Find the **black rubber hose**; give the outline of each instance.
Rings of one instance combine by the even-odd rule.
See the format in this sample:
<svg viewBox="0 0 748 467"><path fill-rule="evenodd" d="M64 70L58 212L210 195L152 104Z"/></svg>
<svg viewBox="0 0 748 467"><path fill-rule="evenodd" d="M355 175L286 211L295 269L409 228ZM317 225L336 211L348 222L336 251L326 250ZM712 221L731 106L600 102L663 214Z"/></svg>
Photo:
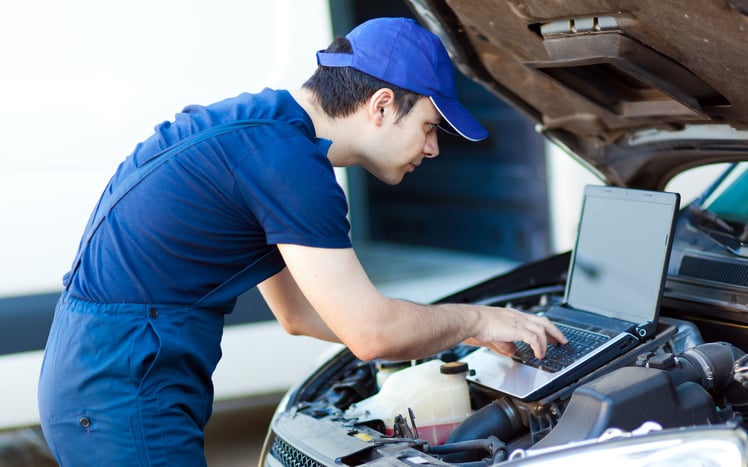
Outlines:
<svg viewBox="0 0 748 467"><path fill-rule="evenodd" d="M447 439L444 444L454 443L462 441L483 439L493 436L503 441L508 441L514 438L519 432L525 428L513 403L508 399L504 398L492 402L473 413L457 427L453 431Z"/></svg>
<svg viewBox="0 0 748 467"><path fill-rule="evenodd" d="M686 350L677 356L678 364L668 371L676 385L689 381L697 383L710 392L720 394L735 410L744 414L748 413L748 380L743 380L745 368L748 358L743 350L731 344L724 342L713 342L699 345Z"/></svg>
<svg viewBox="0 0 748 467"><path fill-rule="evenodd" d="M442 446L437 447L450 450L443 455L442 460L452 463L460 463L478 461L485 456L485 452L473 449L463 449L459 451L443 446L459 446L463 443L473 443L487 440L492 438L502 442L513 439L524 428L521 419L512 402L505 398L492 402L473 413L458 426L453 431Z"/></svg>
<svg viewBox="0 0 748 467"><path fill-rule="evenodd" d="M484 439L469 440L434 446L429 446L427 450L430 453L440 455L444 461L463 467L476 467L493 465L506 459L508 454L505 443L494 436L490 436ZM473 455L466 455L466 453L473 453ZM487 453L490 457L485 457Z"/></svg>
<svg viewBox="0 0 748 467"><path fill-rule="evenodd" d="M736 354L743 352L730 344L723 342L714 342L712 343L702 344L685 351L679 356L682 362L689 362L692 366L692 376L690 380L698 383L707 390L714 390L721 389L730 384L733 378L734 365L736 360Z"/></svg>

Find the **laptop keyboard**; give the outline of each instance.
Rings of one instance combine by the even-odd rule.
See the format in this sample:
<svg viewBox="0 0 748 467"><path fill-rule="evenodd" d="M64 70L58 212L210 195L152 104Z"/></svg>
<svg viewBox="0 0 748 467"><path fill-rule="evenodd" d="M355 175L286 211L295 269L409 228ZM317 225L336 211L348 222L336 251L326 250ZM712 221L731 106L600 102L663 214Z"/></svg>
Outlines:
<svg viewBox="0 0 748 467"><path fill-rule="evenodd" d="M515 354L512 358L525 364L542 369L549 372L556 372L564 368L583 356L610 338L607 336L555 323L568 340L568 344L563 345L553 344L548 345L546 352L546 356L542 360L535 357L531 348L527 343L519 341L514 343L516 348Z"/></svg>

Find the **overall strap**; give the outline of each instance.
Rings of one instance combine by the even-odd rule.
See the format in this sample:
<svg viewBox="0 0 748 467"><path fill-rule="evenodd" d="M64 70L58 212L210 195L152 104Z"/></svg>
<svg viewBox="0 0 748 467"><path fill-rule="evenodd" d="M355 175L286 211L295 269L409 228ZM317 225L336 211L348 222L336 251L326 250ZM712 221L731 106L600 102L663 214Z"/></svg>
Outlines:
<svg viewBox="0 0 748 467"><path fill-rule="evenodd" d="M237 297L244 292L267 278L272 276L279 272L285 265L281 256L280 252L276 247L269 251L218 286L212 290L192 305L195 307L223 307L231 303ZM232 310L226 310L227 313Z"/></svg>
<svg viewBox="0 0 748 467"><path fill-rule="evenodd" d="M105 218L118 202L138 184L159 167L188 147L201 142L209 138L239 129L265 124L273 124L278 122L273 120L263 119L247 119L227 123L208 128L183 139L162 151L137 168L122 181L105 200L101 200L90 220L83 235L77 254L70 272L67 276L66 291L70 286L73 278L80 266L82 254L88 246L94 234Z"/></svg>

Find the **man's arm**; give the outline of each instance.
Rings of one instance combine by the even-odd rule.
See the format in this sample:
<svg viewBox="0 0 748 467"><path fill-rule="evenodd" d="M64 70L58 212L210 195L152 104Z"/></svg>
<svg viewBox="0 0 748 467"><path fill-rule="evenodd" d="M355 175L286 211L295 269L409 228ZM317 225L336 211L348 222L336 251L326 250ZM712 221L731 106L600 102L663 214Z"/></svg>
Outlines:
<svg viewBox="0 0 748 467"><path fill-rule="evenodd" d="M302 318L296 322L296 332L342 342L358 357L364 360L380 359L395 360L407 360L425 357L465 341L489 346L503 353L512 353L511 341L520 340L527 342L538 356L543 356L548 342L566 342L565 338L547 319L510 309L463 304L423 305L384 296L371 283L352 249L332 249L280 244L279 248L288 268L262 285L261 290L281 323L291 323L297 319L289 315L298 313ZM279 299L280 295L295 288L294 283L302 293Z"/></svg>
<svg viewBox="0 0 748 467"><path fill-rule="evenodd" d="M305 335L332 342L341 343L340 339L333 333L308 302L291 275L287 267L282 271L259 284L258 289L273 313L286 332L293 335Z"/></svg>

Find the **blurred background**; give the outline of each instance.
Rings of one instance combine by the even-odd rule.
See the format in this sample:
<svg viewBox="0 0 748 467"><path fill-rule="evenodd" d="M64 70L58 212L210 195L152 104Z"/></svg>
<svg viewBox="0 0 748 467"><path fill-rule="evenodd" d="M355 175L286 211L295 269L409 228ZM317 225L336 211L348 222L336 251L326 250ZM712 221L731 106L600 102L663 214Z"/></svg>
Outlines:
<svg viewBox="0 0 748 467"><path fill-rule="evenodd" d="M90 0L33 0L5 4L0 22L0 60L4 70L0 77L0 216L0 461L0 465L42 465L44 446L37 429L36 380L54 305L92 207L117 165L163 120L169 120L187 104L206 104L266 87L296 89L312 74L316 64L314 53L364 20L378 16L413 16L402 0L274 0L176 0L109 2ZM460 98L492 134L486 141L472 145L449 135L440 136L441 156L435 161L428 161L396 187L386 186L356 168L338 171L340 183L348 193L354 246L375 283L388 295L429 302L527 261L572 247L583 185L599 182L595 176L535 133L532 122L458 73ZM284 334L254 289L243 295L228 321L223 345L224 357L215 374L216 414L208 429L208 450L212 465L247 465L256 453L274 405L284 391L331 348L329 344Z"/></svg>

